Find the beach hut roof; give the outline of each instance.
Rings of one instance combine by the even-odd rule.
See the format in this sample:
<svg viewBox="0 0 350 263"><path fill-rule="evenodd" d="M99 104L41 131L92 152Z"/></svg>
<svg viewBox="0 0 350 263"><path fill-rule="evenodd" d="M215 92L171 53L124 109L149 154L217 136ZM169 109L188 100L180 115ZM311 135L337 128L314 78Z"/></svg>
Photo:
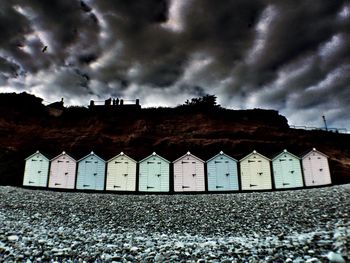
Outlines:
<svg viewBox="0 0 350 263"><path fill-rule="evenodd" d="M302 158L304 158L311 154L315 152L327 158L329 158L327 155L317 150L315 149L317 148L313 148L312 150L302 155Z"/></svg>
<svg viewBox="0 0 350 263"><path fill-rule="evenodd" d="M121 156L124 156L136 163L137 163L134 159L127 155L123 152L121 152L121 153L109 159L107 162L109 162Z"/></svg>
<svg viewBox="0 0 350 263"><path fill-rule="evenodd" d="M140 163L145 161L152 157L156 156L164 161L168 163L169 163L171 162L167 160L154 152L153 153L140 161L138 162Z"/></svg>
<svg viewBox="0 0 350 263"><path fill-rule="evenodd" d="M78 160L77 162L79 162L93 155L103 162L105 162L105 160L104 160L93 152L92 150L90 153L90 154L87 155Z"/></svg>
<svg viewBox="0 0 350 263"><path fill-rule="evenodd" d="M172 162L175 163L184 158L184 157L191 156L199 161L203 163L205 163L203 160L196 156L192 154L188 151L186 154L180 157L174 161Z"/></svg>
<svg viewBox="0 0 350 263"><path fill-rule="evenodd" d="M46 155L42 153L38 150L36 152L29 156L30 157L28 157L24 159L27 160L31 158L35 155L39 154L44 157L47 161L50 161L48 157L46 157Z"/></svg>
<svg viewBox="0 0 350 263"><path fill-rule="evenodd" d="M246 159L250 157L251 155L256 154L265 159L269 161L272 161L270 159L263 155L259 153L255 150L253 152L247 155L240 160L240 162L241 162Z"/></svg>
<svg viewBox="0 0 350 263"><path fill-rule="evenodd" d="M50 161L54 161L56 159L64 155L67 156L73 160L76 161L75 157L74 159L71 155L68 155L64 150L63 152L50 160Z"/></svg>
<svg viewBox="0 0 350 263"><path fill-rule="evenodd" d="M234 158L226 154L222 151L220 151L220 152L208 160L207 159L207 163L211 161L219 156L225 156L236 162L238 161Z"/></svg>
<svg viewBox="0 0 350 263"><path fill-rule="evenodd" d="M301 159L297 156L289 152L285 149L284 150L273 157L272 160L273 161L278 158L280 158L278 157L284 154L288 154L300 160Z"/></svg>

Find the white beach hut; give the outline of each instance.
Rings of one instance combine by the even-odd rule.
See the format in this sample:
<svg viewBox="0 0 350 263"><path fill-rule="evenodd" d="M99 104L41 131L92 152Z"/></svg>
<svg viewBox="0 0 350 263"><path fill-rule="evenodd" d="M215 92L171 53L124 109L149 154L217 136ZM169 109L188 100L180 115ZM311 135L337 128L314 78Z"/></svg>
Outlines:
<svg viewBox="0 0 350 263"><path fill-rule="evenodd" d="M48 179L49 168L49 164L50 162L48 158L38 151L37 152L33 154L25 159L25 167L23 180L23 184L24 186L47 187Z"/></svg>

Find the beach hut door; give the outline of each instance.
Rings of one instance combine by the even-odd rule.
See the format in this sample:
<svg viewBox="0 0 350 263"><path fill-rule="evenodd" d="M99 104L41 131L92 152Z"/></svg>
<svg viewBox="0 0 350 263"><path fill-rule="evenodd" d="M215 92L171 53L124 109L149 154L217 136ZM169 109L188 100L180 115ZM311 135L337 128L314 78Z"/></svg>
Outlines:
<svg viewBox="0 0 350 263"><path fill-rule="evenodd" d="M129 174L128 176L129 166L129 162L128 160L124 160L122 166L122 173L121 177L122 176L121 180L122 184L122 189L127 189L128 185L128 180Z"/></svg>
<svg viewBox="0 0 350 263"><path fill-rule="evenodd" d="M31 162L29 174L28 183L30 185L35 185L37 182L38 178L40 178L39 170L40 172L39 164L39 160L37 158L33 157L30 162Z"/></svg>
<svg viewBox="0 0 350 263"><path fill-rule="evenodd" d="M148 167L148 173L147 190L150 191L160 191L161 181L162 174L161 173L161 169L162 165L161 160L154 158L153 158L149 161L147 161Z"/></svg>
<svg viewBox="0 0 350 263"><path fill-rule="evenodd" d="M196 171L196 163L195 161L190 159L191 158L187 158L182 161L183 177L183 186L182 184L183 191L191 191L195 190L196 186L196 180L197 176Z"/></svg>
<svg viewBox="0 0 350 263"><path fill-rule="evenodd" d="M221 158L215 161L217 177L217 181L216 188L218 190L225 190L228 188L229 184L230 177L229 170L229 162L222 157Z"/></svg>

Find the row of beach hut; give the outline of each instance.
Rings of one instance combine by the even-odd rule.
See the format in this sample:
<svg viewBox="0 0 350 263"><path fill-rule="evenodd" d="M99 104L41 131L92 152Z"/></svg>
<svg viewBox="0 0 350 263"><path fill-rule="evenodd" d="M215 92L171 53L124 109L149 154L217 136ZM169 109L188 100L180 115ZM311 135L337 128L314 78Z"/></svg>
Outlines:
<svg viewBox="0 0 350 263"><path fill-rule="evenodd" d="M155 153L140 161L139 163L122 152L106 162L93 152L77 161L64 152L50 160L44 155L38 151L25 159L25 166L23 186L58 188L66 189L122 191L157 192L193 192L214 191L234 191L283 189L325 185L331 184L331 179L327 156L314 149L300 158L286 150L278 154L271 160L255 151L238 161L222 152L205 162L189 152L172 163L173 190L170 190L170 162Z"/></svg>

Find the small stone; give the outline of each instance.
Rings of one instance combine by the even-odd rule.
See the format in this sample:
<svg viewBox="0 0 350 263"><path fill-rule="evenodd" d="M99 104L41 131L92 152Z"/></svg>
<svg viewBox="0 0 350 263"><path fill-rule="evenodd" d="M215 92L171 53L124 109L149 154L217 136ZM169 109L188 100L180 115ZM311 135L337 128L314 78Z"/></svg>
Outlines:
<svg viewBox="0 0 350 263"><path fill-rule="evenodd" d="M341 263L345 263L345 261L343 257L341 257L343 256L339 254L331 251L331 253L330 251L327 255L327 258L332 262Z"/></svg>
<svg viewBox="0 0 350 263"><path fill-rule="evenodd" d="M40 244L42 244L46 243L46 240L44 239L39 239L38 242Z"/></svg>
<svg viewBox="0 0 350 263"><path fill-rule="evenodd" d="M292 261L294 262L292 263L299 263L304 262L304 259L300 258L302 257L298 257Z"/></svg>
<svg viewBox="0 0 350 263"><path fill-rule="evenodd" d="M124 258L127 260L133 262L134 261L134 257L132 255L128 255Z"/></svg>
<svg viewBox="0 0 350 263"><path fill-rule="evenodd" d="M7 237L8 241L13 242L15 242L19 240L19 237L16 235L11 235Z"/></svg>
<svg viewBox="0 0 350 263"><path fill-rule="evenodd" d="M315 258L311 258L307 260L306 263L316 263L321 262L319 259Z"/></svg>
<svg viewBox="0 0 350 263"><path fill-rule="evenodd" d="M136 246L130 248L131 253L132 252L134 252L138 251L138 247L134 247Z"/></svg>
<svg viewBox="0 0 350 263"><path fill-rule="evenodd" d="M154 258L154 261L157 262L163 262L164 258L162 254L159 253L158 252Z"/></svg>

